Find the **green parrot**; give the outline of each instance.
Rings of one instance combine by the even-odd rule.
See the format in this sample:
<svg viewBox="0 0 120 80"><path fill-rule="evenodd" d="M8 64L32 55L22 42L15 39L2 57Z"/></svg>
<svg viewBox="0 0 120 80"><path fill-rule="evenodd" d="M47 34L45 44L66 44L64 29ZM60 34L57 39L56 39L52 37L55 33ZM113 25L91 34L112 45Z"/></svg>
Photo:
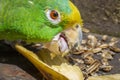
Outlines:
<svg viewBox="0 0 120 80"><path fill-rule="evenodd" d="M50 42L58 33L60 38L61 37L63 37L59 33L64 30L69 28L74 27L78 28L79 26L79 31L78 31L80 41L82 38L82 30L81 32L82 20L80 14L78 10L73 4L71 1L67 0L0 0L0 39L4 39L10 41L19 40L23 40L27 42L44 42L42 43ZM65 41L67 40L61 40L61 44L65 44ZM64 45L63 46L64 48Z"/></svg>
<svg viewBox="0 0 120 80"><path fill-rule="evenodd" d="M46 43L51 42L49 49L51 49L51 51L56 52L65 52L69 49L67 48L73 49L71 48L77 45L75 44L79 44L82 38L82 33L81 26L83 25L82 20L80 14L78 10L73 4L70 0L0 0L0 40L4 39L9 41L22 40L23 40L29 43L30 42L40 43L38 42ZM37 69L40 70L45 77L52 77L49 79L54 80L70 80L61 74L60 76L60 73L53 70L47 65L40 60L38 56L32 52L17 44L16 43L15 47L17 51L23 55L36 66ZM75 69L79 74L80 70L78 68L76 69L72 66L71 65L71 70ZM55 42L56 41L58 42L58 46L59 48L55 51L56 47ZM62 56L61 58L62 62L64 58ZM75 79L69 79L72 80L77 80L75 77ZM83 80L83 78L80 78L79 80ZM46 53L44 50L42 53ZM64 69L68 70L67 67ZM80 77L80 75L77 76ZM50 48L53 47L55 48Z"/></svg>

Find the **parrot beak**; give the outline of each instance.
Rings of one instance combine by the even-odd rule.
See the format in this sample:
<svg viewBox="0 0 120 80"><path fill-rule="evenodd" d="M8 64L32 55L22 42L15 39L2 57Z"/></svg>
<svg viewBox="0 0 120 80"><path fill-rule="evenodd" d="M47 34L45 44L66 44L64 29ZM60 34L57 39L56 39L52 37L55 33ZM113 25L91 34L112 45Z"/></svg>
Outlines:
<svg viewBox="0 0 120 80"><path fill-rule="evenodd" d="M69 15L67 15L66 19L69 20L69 23L62 27L65 29L65 30L55 36L54 37L51 42L46 44L45 42L45 48L49 49L52 53L54 53L58 55L59 53L61 56L61 53L63 57L64 56L71 51L74 50L76 51L78 46L79 46L82 40L82 33L81 26L83 25L79 10L77 9L71 1L69 1L69 5L70 5L72 11L71 12Z"/></svg>
<svg viewBox="0 0 120 80"><path fill-rule="evenodd" d="M60 43L60 51L62 52L62 56L65 56L69 51L71 51L71 50L76 50L80 45L82 40L82 29L81 29L81 26L78 24L75 25L71 28L66 30L61 33L61 35L64 35L60 37L63 37L65 40L67 44L67 47L63 47L65 44L63 44L61 45L61 43L64 43L61 41L61 43ZM67 48L67 47L69 47Z"/></svg>
<svg viewBox="0 0 120 80"><path fill-rule="evenodd" d="M55 36L52 41L48 44L46 46L51 52L57 54L58 55L59 54L63 56L65 56L68 52L69 54L69 50L70 51L77 48L80 44L82 40L82 33L81 26L79 24L75 24L74 26L68 29L63 31Z"/></svg>

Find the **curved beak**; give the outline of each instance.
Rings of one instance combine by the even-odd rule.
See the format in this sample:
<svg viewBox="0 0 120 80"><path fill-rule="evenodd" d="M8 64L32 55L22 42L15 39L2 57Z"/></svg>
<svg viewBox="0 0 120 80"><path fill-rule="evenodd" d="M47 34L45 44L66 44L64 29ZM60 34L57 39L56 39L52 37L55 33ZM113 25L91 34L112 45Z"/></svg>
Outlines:
<svg viewBox="0 0 120 80"><path fill-rule="evenodd" d="M63 32L64 33L67 40L68 48L69 50L68 51L74 50L78 49L78 48L80 45L82 41L82 30L80 25L79 24L75 24L73 27ZM65 53L65 55L66 55L66 54Z"/></svg>
<svg viewBox="0 0 120 80"><path fill-rule="evenodd" d="M56 53L55 54L64 56L70 52L68 51L70 51L79 47L81 43L82 39L82 30L80 25L79 24L75 24L75 25L63 31L55 36L51 42L46 44L45 47L49 49L52 53Z"/></svg>
<svg viewBox="0 0 120 80"><path fill-rule="evenodd" d="M76 42L74 44L73 48L75 48L79 47L82 41L83 36L81 27L78 23L77 26L76 24L74 28L77 35L76 38Z"/></svg>

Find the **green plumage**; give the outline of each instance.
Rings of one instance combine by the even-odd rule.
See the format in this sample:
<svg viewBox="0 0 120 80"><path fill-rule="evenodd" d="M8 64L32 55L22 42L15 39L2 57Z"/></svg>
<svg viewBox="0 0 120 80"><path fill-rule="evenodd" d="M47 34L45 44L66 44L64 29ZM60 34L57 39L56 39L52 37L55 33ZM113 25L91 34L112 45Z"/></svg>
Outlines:
<svg viewBox="0 0 120 80"><path fill-rule="evenodd" d="M54 24L50 22L46 16L45 10L46 11L48 9L52 10L56 10L60 12L61 16L65 17L67 15L71 13L71 9L68 2L70 1L68 0L0 0L0 39L15 40L21 39L24 40L32 42L44 42L49 41L57 34L61 31L62 31L64 27L68 22L69 21L63 18L62 17L62 21L58 24L54 25Z"/></svg>

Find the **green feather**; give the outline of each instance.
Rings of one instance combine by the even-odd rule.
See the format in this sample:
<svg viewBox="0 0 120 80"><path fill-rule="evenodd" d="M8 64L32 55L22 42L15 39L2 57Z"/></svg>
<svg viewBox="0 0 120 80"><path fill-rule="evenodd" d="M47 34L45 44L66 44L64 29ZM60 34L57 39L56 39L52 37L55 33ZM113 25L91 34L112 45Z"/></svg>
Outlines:
<svg viewBox="0 0 120 80"><path fill-rule="evenodd" d="M60 22L61 23L55 25L50 22L47 18L45 12L46 9L55 10L59 11L60 13L61 14L65 16L71 13L71 10L69 4L68 5L69 0L0 0L0 39L15 40L20 39L28 41L36 42L44 42L49 41L57 34L61 31L62 31L64 27L62 27L68 23L67 20L64 20Z"/></svg>

